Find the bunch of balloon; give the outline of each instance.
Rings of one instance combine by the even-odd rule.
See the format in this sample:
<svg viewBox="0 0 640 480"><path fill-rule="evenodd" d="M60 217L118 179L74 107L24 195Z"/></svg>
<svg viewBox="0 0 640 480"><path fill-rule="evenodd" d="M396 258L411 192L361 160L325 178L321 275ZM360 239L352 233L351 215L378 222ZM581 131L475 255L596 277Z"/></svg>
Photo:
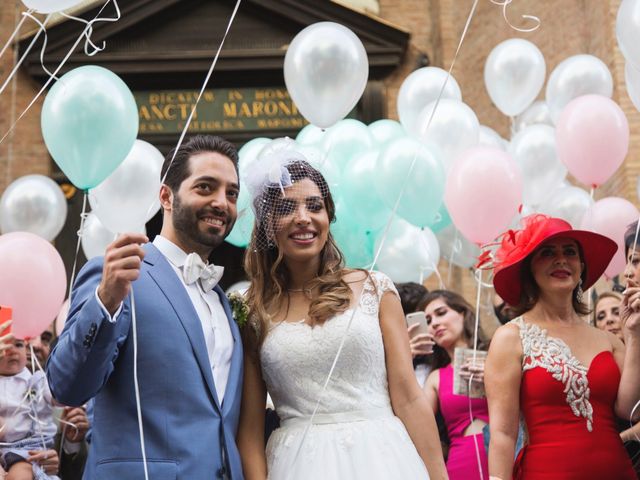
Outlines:
<svg viewBox="0 0 640 480"><path fill-rule="evenodd" d="M19 178L10 184L0 199L0 229L2 233L16 232L20 231L33 233L49 241L54 240L64 226L67 216L67 201L60 187L51 179L42 175L29 175Z"/></svg>
<svg viewBox="0 0 640 480"><path fill-rule="evenodd" d="M0 304L10 306L13 310L12 334L17 338L33 338L39 336L51 323L59 312L65 297L66 283L66 274L63 262L58 252L48 241L37 235L26 232L12 232L0 236ZM44 288L37 288L38 284Z"/></svg>

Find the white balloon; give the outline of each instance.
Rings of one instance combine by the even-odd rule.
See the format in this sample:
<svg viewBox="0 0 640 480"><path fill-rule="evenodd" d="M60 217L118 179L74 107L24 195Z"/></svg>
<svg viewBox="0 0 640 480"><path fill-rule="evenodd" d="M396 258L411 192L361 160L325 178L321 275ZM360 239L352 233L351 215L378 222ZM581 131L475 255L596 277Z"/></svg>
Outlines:
<svg viewBox="0 0 640 480"><path fill-rule="evenodd" d="M442 258L452 264L465 268L473 267L476 263L481 252L480 248L476 245L470 242L456 229L454 225L449 225L436 234L438 240Z"/></svg>
<svg viewBox="0 0 640 480"><path fill-rule="evenodd" d="M545 101L536 101L523 112L515 118L514 127L515 133L531 125L538 124L542 124L552 126L554 126L554 124L549 107Z"/></svg>
<svg viewBox="0 0 640 480"><path fill-rule="evenodd" d="M623 0L618 11L616 23L616 33L619 46L627 62L631 62L636 68L640 69L640 0Z"/></svg>
<svg viewBox="0 0 640 480"><path fill-rule="evenodd" d="M38 13L47 14L63 11L81 3L84 0L22 0L23 4L28 8L34 10Z"/></svg>
<svg viewBox="0 0 640 480"><path fill-rule="evenodd" d="M67 202L61 188L51 179L42 175L28 175L19 178L12 182L7 188L0 199L0 232L5 233L23 231L33 233L51 241L59 234L65 223L67 216Z"/></svg>
<svg viewBox="0 0 640 480"><path fill-rule="evenodd" d="M460 87L452 75L447 79L447 71L437 67L425 67L414 71L406 77L401 86L398 94L397 103L397 110L400 121L407 131L416 131L415 124L421 111L429 104L437 99L441 91L442 92L442 98L446 98L461 101L462 97ZM443 92L442 90L446 80L447 84Z"/></svg>
<svg viewBox="0 0 640 480"><path fill-rule="evenodd" d="M149 219L153 217L160 208L159 197L161 174L161 170L164 159L163 155L152 145L142 140L136 140L131 150L125 159L107 179L89 192L89 201L93 212L108 230L119 233L139 231Z"/></svg>
<svg viewBox="0 0 640 480"><path fill-rule="evenodd" d="M512 38L497 45L490 53L486 61L484 71L484 79L487 90L493 102L501 112L509 116L515 116L523 112L537 97L544 83L546 71L545 58L536 45L524 39Z"/></svg>
<svg viewBox="0 0 640 480"><path fill-rule="evenodd" d="M251 140L243 145L238 152L238 159L239 157L238 166L239 174L242 180L244 178L251 164L257 159L258 155L264 147L272 141L271 139L264 137L259 137Z"/></svg>
<svg viewBox="0 0 640 480"><path fill-rule="evenodd" d="M640 110L640 71L631 63L627 61L625 65L625 81L628 94L633 104L637 110Z"/></svg>
<svg viewBox="0 0 640 480"><path fill-rule="evenodd" d="M495 131L491 128L484 125L480 125L479 130L479 140L478 144L483 145L490 146L506 150L508 146L508 142Z"/></svg>
<svg viewBox="0 0 640 480"><path fill-rule="evenodd" d="M420 113L415 125L416 130L409 132L422 141L437 145L443 153L443 162L446 171L450 168L457 156L465 150L478 144L480 125L477 117L471 108L462 102L450 99L442 99L438 103L436 112L428 128L427 126L436 102L427 105Z"/></svg>
<svg viewBox="0 0 640 480"><path fill-rule="evenodd" d="M331 22L320 22L311 25L299 32L288 47L284 63L284 75L286 87L300 112L311 123L321 128L327 128L346 116L354 107L362 95L366 86L369 67L366 51L360 39L349 29L339 24Z"/></svg>
<svg viewBox="0 0 640 480"><path fill-rule="evenodd" d="M508 150L512 157L520 167L524 181L523 190L523 202L530 205L540 205L554 190L558 188L567 175L567 170L563 163L558 159L556 148L555 129L547 125L532 125L517 133L512 140Z"/></svg>
<svg viewBox="0 0 640 480"><path fill-rule="evenodd" d="M613 91L613 80L610 72L605 63L593 55L582 54L569 57L556 66L549 78L546 89L546 102L555 123L566 105L572 100L580 96L590 94L597 94L611 98Z"/></svg>
<svg viewBox="0 0 640 480"><path fill-rule="evenodd" d="M81 234L81 245L86 258L90 259L95 257L104 255L106 249L109 244L115 240L116 234L108 230L100 221L94 213L89 213L85 219Z"/></svg>
<svg viewBox="0 0 640 480"><path fill-rule="evenodd" d="M567 221L575 228L579 228L582 222L584 215L594 203L589 193L579 187L571 186L566 186L558 189L551 193L544 203L537 208L539 212L555 217L561 218Z"/></svg>
<svg viewBox="0 0 640 480"><path fill-rule="evenodd" d="M437 239L429 228L422 229L396 217L390 227L376 264L376 268L386 274L395 282L421 282L428 277L436 270L440 257L440 251ZM376 242L376 251L381 247L382 235Z"/></svg>

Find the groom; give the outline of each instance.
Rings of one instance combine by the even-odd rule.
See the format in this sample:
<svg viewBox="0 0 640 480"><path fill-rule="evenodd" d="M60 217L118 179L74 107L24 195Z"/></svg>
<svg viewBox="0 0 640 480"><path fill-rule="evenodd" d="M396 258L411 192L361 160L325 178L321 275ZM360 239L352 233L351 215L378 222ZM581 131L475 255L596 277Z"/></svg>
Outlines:
<svg viewBox="0 0 640 480"><path fill-rule="evenodd" d="M238 197L237 151L233 145L220 137L196 136L180 147L160 191L163 219L162 230L151 245L143 234L123 234L109 246L104 257L91 260L80 272L72 293L70 313L64 330L48 361L47 373L54 398L66 405L80 405L95 397L95 413L91 450L83 479L145 479L134 383L134 368L136 364L147 467L149 479L243 479L241 464L235 441L242 388L242 347L239 333L223 291L217 284L222 268L205 265L209 255L231 231L237 215L236 204ZM170 153L161 169L163 176L169 167Z"/></svg>

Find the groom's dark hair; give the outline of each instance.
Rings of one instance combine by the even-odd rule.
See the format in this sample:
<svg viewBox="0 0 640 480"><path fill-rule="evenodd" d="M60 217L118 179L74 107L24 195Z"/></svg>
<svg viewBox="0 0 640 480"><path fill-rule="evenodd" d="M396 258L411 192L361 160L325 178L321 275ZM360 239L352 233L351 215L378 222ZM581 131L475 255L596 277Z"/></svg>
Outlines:
<svg viewBox="0 0 640 480"><path fill-rule="evenodd" d="M175 192L179 189L181 183L190 175L189 162L190 157L197 154L205 152L213 152L218 153L229 158L238 173L238 152L236 148L232 143L220 136L206 135L196 135L181 145L174 156L175 148L171 150L165 158L161 172L161 178L165 178L164 183L169 186L171 190Z"/></svg>

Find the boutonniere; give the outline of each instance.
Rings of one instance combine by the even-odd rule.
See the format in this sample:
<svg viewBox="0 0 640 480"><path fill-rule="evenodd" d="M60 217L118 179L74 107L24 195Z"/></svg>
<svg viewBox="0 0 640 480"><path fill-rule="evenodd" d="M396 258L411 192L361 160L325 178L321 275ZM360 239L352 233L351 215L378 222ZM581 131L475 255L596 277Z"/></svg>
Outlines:
<svg viewBox="0 0 640 480"><path fill-rule="evenodd" d="M247 323L249 314L249 308L244 296L239 292L235 291L229 293L228 296L233 318L240 329L244 328Z"/></svg>

